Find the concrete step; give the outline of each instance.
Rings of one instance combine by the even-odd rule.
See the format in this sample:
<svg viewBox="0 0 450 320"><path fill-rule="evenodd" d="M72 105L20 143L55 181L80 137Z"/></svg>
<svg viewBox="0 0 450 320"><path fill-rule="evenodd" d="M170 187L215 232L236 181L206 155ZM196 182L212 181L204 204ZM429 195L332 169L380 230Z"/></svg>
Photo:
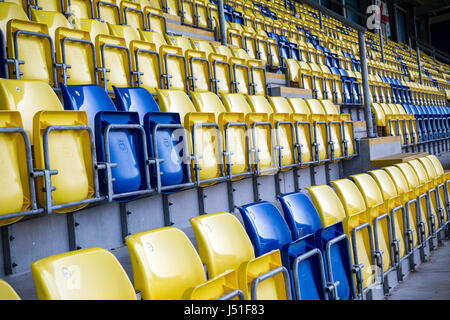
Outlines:
<svg viewBox="0 0 450 320"><path fill-rule="evenodd" d="M296 88L283 86L272 86L271 88L270 86L269 94L272 96L279 96L289 98L302 98L309 99L313 97L312 95L312 91L310 90L300 88Z"/></svg>

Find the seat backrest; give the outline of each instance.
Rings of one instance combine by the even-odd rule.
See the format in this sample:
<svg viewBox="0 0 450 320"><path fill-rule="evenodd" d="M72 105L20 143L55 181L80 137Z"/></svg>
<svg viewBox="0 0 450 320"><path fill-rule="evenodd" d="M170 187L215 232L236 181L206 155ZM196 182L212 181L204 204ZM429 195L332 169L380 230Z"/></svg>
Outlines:
<svg viewBox="0 0 450 320"><path fill-rule="evenodd" d="M95 43L97 35L101 34L105 35L109 35L110 33L108 26L106 22L102 22L98 20L94 19L77 19L76 18L75 23L76 28L90 33L91 42Z"/></svg>
<svg viewBox="0 0 450 320"><path fill-rule="evenodd" d="M298 239L306 235L313 233L322 228L322 224L318 213L311 200L304 194L297 192L285 194L279 196L279 200L281 204L284 213L284 217L291 231L293 240Z"/></svg>
<svg viewBox="0 0 450 320"><path fill-rule="evenodd" d="M339 179L331 182L335 189L345 209L347 216L350 216L361 212L366 210L366 207L364 199L361 193L358 189L356 185L351 180L347 179Z"/></svg>
<svg viewBox="0 0 450 320"><path fill-rule="evenodd" d="M65 110L74 110L85 111L88 116L89 125L94 129L95 123L95 117L98 112L103 111L117 111L117 110L112 100L103 88L97 85L62 85L61 88L64 101L64 106Z"/></svg>
<svg viewBox="0 0 450 320"><path fill-rule="evenodd" d="M321 103L325 110L326 114L331 115L335 115L339 114L339 113L336 107L333 103L332 101L328 100L320 100Z"/></svg>
<svg viewBox="0 0 450 320"><path fill-rule="evenodd" d="M22 5L17 4L12 2L0 2L0 30L6 38L7 30L7 22L12 19L27 20L29 20L27 15L23 9Z"/></svg>
<svg viewBox="0 0 450 320"><path fill-rule="evenodd" d="M198 112L212 112L218 117L221 113L226 112L226 110L221 100L215 93L211 92L191 92L192 100Z"/></svg>
<svg viewBox="0 0 450 320"><path fill-rule="evenodd" d="M421 183L417 175L414 170L409 164L405 163L399 163L401 164L397 164L394 166L398 167L405 177L407 182L411 190L412 189L418 187Z"/></svg>
<svg viewBox="0 0 450 320"><path fill-rule="evenodd" d="M352 175L351 177L361 192L364 199L367 207L374 207L380 205L384 203L383 195L375 180L367 173Z"/></svg>
<svg viewBox="0 0 450 320"><path fill-rule="evenodd" d="M5 281L1 279L0 280L0 300L21 300L20 298L13 288Z"/></svg>
<svg viewBox="0 0 450 320"><path fill-rule="evenodd" d="M346 212L344 207L341 201L337 195L332 188L326 185L320 185L307 188L311 196L314 206L317 210L319 214L323 226L326 227L335 223L343 220L346 216Z"/></svg>
<svg viewBox="0 0 450 320"><path fill-rule="evenodd" d="M430 179L434 179L439 177L439 176L438 172L433 164L433 162L427 157L421 157L423 158L419 158L418 160L422 165L425 169Z"/></svg>
<svg viewBox="0 0 450 320"><path fill-rule="evenodd" d="M111 253L104 249L96 248L89 248L60 254L44 258L34 262L31 265L31 270L34 280L37 292L38 299L43 300L79 300L83 299L92 300L136 300L136 295L133 287L126 273L120 263Z"/></svg>
<svg viewBox="0 0 450 320"><path fill-rule="evenodd" d="M291 107L288 101L285 97L269 97L271 96L267 97L270 102L272 106L274 111L278 113L286 113L290 114L293 112Z"/></svg>
<svg viewBox="0 0 450 320"><path fill-rule="evenodd" d="M320 102L320 100L312 99L305 99L306 102L309 108L311 114L326 114L326 113L324 108Z"/></svg>
<svg viewBox="0 0 450 320"><path fill-rule="evenodd" d="M383 169L387 172L394 182L397 188L397 190L399 194L403 194L409 191L410 187L408 182L405 176L399 168L395 166L388 166L390 167L386 167Z"/></svg>
<svg viewBox="0 0 450 320"><path fill-rule="evenodd" d="M175 300L182 299L186 290L190 288L205 282L206 278L201 260L189 239L181 230L173 227L164 227L127 236L126 243L129 251L133 269L134 286L136 290L141 292L141 297L146 300Z"/></svg>
<svg viewBox="0 0 450 320"><path fill-rule="evenodd" d="M431 180L430 176L431 172L427 172L427 171L420 161L417 159L415 159L407 162L412 167L418 178L421 184L423 184L428 182Z"/></svg>
<svg viewBox="0 0 450 320"><path fill-rule="evenodd" d="M251 241L244 228L236 217L229 213L222 212L204 215L196 217L190 219L194 231L198 246L198 251L203 263L206 264L208 278L214 277L230 269L237 269L241 263L248 261L254 258L255 256Z"/></svg>
<svg viewBox="0 0 450 320"><path fill-rule="evenodd" d="M260 113L272 114L273 112L272 106L270 104L265 96L259 95L246 95L248 101L251 107L253 112Z"/></svg>
<svg viewBox="0 0 450 320"><path fill-rule="evenodd" d="M96 17L97 17L106 22L108 22L114 24L120 24L120 14L119 1L117 0L93 0L94 2L94 6L96 13Z"/></svg>
<svg viewBox="0 0 450 320"><path fill-rule="evenodd" d="M211 53L214 53L214 50L209 41L205 40L192 39L190 40L193 47L195 47L195 49L206 53L206 54L208 58Z"/></svg>
<svg viewBox="0 0 450 320"><path fill-rule="evenodd" d="M156 89L158 100L159 106L162 112L176 112L180 114L181 121L184 122L186 114L192 112L197 112L192 102L184 91L176 90Z"/></svg>
<svg viewBox="0 0 450 320"><path fill-rule="evenodd" d="M126 45L129 46L129 43L134 40L141 40L140 34L139 34L138 30L128 25L116 25L108 23L107 23L111 35L122 38L124 38L126 42Z"/></svg>
<svg viewBox="0 0 450 320"><path fill-rule="evenodd" d="M304 114L311 114L311 112L309 108L307 103L306 103L305 99L301 98L287 98L288 101L290 105L295 113Z"/></svg>
<svg viewBox="0 0 450 320"><path fill-rule="evenodd" d="M29 136L32 143L33 143L33 118L36 113L43 110L52 111L62 111L63 107L57 96L51 88L46 83L39 81L30 81L7 79L0 79L0 110L19 111L22 118L24 128Z"/></svg>
<svg viewBox="0 0 450 320"><path fill-rule="evenodd" d="M252 242L256 256L260 256L269 252L277 249L281 250L285 246L292 242L291 233L287 224L278 210L273 204L265 201L246 205L238 208L243 220L245 228Z"/></svg>
<svg viewBox="0 0 450 320"><path fill-rule="evenodd" d="M367 172L370 173L378 185L381 191L382 191L383 197L386 200L391 199L399 195L398 194L397 188L394 182L387 172L385 170L379 169L371 171Z"/></svg>
<svg viewBox="0 0 450 320"><path fill-rule="evenodd" d="M55 40L55 33L57 29L61 27L68 28L73 28L73 27L62 13L58 12L38 10L31 8L31 14L32 20L37 22L42 23L47 25L49 33L53 40Z"/></svg>
<svg viewBox="0 0 450 320"><path fill-rule="evenodd" d="M94 18L94 14L93 9L95 8L91 7L92 2L89 0L88 1L84 0L71 0L70 10L73 15L77 18L82 19L89 19Z"/></svg>
<svg viewBox="0 0 450 320"><path fill-rule="evenodd" d="M224 105L228 112L241 112L245 114L251 113L253 112L250 105L248 103L243 95L239 93L231 93L229 94L223 94L222 99Z"/></svg>
<svg viewBox="0 0 450 320"><path fill-rule="evenodd" d="M158 112L160 111L158 106L150 92L144 88L137 87L127 88L121 88L114 86L113 87L117 109L117 110L122 111L128 111L135 112L139 113L140 123L143 124L143 119L146 113L151 112Z"/></svg>
<svg viewBox="0 0 450 320"><path fill-rule="evenodd" d="M193 49L190 40L189 42L189 38L181 36L170 36L166 34L165 36L166 40L169 45L178 47L182 48L183 52L184 55L187 50L191 50Z"/></svg>
<svg viewBox="0 0 450 320"><path fill-rule="evenodd" d="M443 167L441 163L437 157L433 155L426 156L433 164L438 174L443 175L445 173Z"/></svg>

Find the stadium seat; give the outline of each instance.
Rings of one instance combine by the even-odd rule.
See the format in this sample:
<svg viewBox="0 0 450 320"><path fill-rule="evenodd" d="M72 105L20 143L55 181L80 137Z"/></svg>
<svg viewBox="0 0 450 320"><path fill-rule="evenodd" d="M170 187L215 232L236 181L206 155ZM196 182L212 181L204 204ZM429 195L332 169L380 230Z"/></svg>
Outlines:
<svg viewBox="0 0 450 320"><path fill-rule="evenodd" d="M324 227L328 226L337 222L342 222L344 231L351 241L353 257L353 271L356 277L356 283L357 293L361 299L369 287L373 285L375 280L373 276L374 254L372 236L372 229L365 213L357 210L356 207L345 207L338 196L331 187L324 185L307 187L315 207L318 212ZM363 198L359 201L363 203Z"/></svg>
<svg viewBox="0 0 450 320"><path fill-rule="evenodd" d="M73 211L85 207L90 203L100 201L105 198L99 195L98 184L98 171L106 168L96 162L94 134L89 127L86 113L77 111L64 111L60 101L48 84L38 81L32 81L0 79L0 98L2 110L20 111L24 127L34 148L34 159L35 171L42 172L37 180L36 190L38 197L39 205L46 208L47 213Z"/></svg>
<svg viewBox="0 0 450 320"><path fill-rule="evenodd" d="M285 219L291 232L294 241L305 237L309 235L314 235L315 246L321 251L324 260L330 299L348 300L356 298L356 292L352 269L352 256L349 238L344 232L342 222L337 222L322 228L322 223L318 213L310 199L305 194L295 192L284 194L278 197L282 207Z"/></svg>
<svg viewBox="0 0 450 320"><path fill-rule="evenodd" d="M245 122L245 118L243 113L227 112L222 102L218 96L212 92L191 92L192 100L198 112L213 112L220 127L222 132L224 147L224 163L226 167L227 173L230 180L236 180L252 174L252 162L250 150L250 139L248 133L248 126Z"/></svg>
<svg viewBox="0 0 450 320"><path fill-rule="evenodd" d="M148 159L147 150L147 136L140 122L139 114L135 112L118 112L113 102L104 89L96 85L62 85L62 91L65 109L83 111L87 113L90 127L95 131L97 159L100 162L107 163L109 168L106 172L100 172L100 186L103 193L108 195L108 200L132 200L141 195L152 193L154 189L150 183L150 177L148 166L152 162Z"/></svg>
<svg viewBox="0 0 450 320"><path fill-rule="evenodd" d="M230 299L236 297L244 298L243 293L238 288L238 282L237 271L229 270L207 281L201 260L189 239L181 230L173 227L164 227L127 236L126 241L132 264L135 290L140 292L143 300L152 300L223 299Z"/></svg>
<svg viewBox="0 0 450 320"><path fill-rule="evenodd" d="M320 250L316 247L313 234L309 234L293 241L288 225L276 207L268 202L264 201L238 207L243 219L245 228L252 242L256 257L269 253L273 250L280 250L282 259L283 265L290 272L291 286L293 289L293 298L300 300L328 300L329 289L326 279L323 258Z"/></svg>
<svg viewBox="0 0 450 320"><path fill-rule="evenodd" d="M119 262L111 253L104 249L96 248L88 248L64 253L44 258L36 261L31 264L31 270L35 284L38 300L136 300L136 295L133 286L124 270Z"/></svg>
<svg viewBox="0 0 450 320"><path fill-rule="evenodd" d="M202 185L213 184L219 181L226 179L226 173L222 159L223 153L223 145L220 127L216 122L214 113L209 113L197 112L193 104L185 92L177 90L157 90L158 101L161 111L168 112L178 112L182 122L184 119L184 126L189 133L190 138L189 144L192 151L192 175L195 179L198 185Z"/></svg>
<svg viewBox="0 0 450 320"><path fill-rule="evenodd" d="M288 272L282 265L280 251L274 250L261 256L256 257L250 240L245 230L237 219L231 213L218 213L208 214L196 217L190 219L195 235L198 246L198 250L202 261L206 266L208 278L212 278L222 273L227 270L235 270L238 274L239 287L242 291L247 299L278 300L291 299L290 277Z"/></svg>
<svg viewBox="0 0 450 320"><path fill-rule="evenodd" d="M0 280L0 300L21 300L20 298L13 288L5 281L1 279Z"/></svg>
<svg viewBox="0 0 450 320"><path fill-rule="evenodd" d="M31 145L28 134L23 128L21 116L19 112L15 111L0 111L0 144L3 151L1 157L3 165L1 166L0 183L8 187L0 194L1 203L0 212L0 226L11 224L21 219L25 215L37 214L43 212L43 209L37 207L35 191L34 169L33 167Z"/></svg>

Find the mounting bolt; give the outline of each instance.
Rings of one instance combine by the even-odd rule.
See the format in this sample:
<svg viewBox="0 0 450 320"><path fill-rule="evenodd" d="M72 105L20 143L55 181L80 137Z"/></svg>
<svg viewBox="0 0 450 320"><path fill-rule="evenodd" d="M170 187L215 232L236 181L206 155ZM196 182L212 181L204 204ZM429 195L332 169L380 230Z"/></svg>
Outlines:
<svg viewBox="0 0 450 320"><path fill-rule="evenodd" d="M11 268L14 268L18 266L14 261L11 266L13 267Z"/></svg>
<svg viewBox="0 0 450 320"><path fill-rule="evenodd" d="M127 211L126 213L127 215L131 215L133 213L131 211Z"/></svg>
<svg viewBox="0 0 450 320"><path fill-rule="evenodd" d="M75 227L78 227L79 225L78 221L77 223L76 221L74 224Z"/></svg>
<svg viewBox="0 0 450 320"><path fill-rule="evenodd" d="M168 205L171 206L174 204L171 202L169 202Z"/></svg>
<svg viewBox="0 0 450 320"><path fill-rule="evenodd" d="M14 236L10 236L9 239L11 241L15 239L15 237Z"/></svg>
<svg viewBox="0 0 450 320"><path fill-rule="evenodd" d="M82 247L78 245L76 248L78 250L82 248Z"/></svg>

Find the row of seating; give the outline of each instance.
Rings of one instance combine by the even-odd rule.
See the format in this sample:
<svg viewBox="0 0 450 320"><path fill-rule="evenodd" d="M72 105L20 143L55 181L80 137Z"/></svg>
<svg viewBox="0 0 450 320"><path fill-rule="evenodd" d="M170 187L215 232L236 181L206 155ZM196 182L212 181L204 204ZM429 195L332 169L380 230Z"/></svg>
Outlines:
<svg viewBox="0 0 450 320"><path fill-rule="evenodd" d="M365 292L376 284L375 268L381 273L379 281L383 284L385 274L394 270L402 277L402 260L409 259L409 268L414 269L414 256L418 249L434 243L430 240L448 227L450 209L448 181L441 164L435 156L427 156L404 163L355 175L350 178L332 181L331 186L320 185L307 188L312 200L302 193L290 193L279 196L284 215L271 203L264 201L238 207L245 227L230 213L211 213L190 219L198 246L198 253L183 231L171 226L130 235L126 239L133 267L134 289L119 263L112 254L103 249L85 249L44 258L33 263L31 267L39 299L136 299L135 291L140 292L142 299L291 299L363 299ZM206 266L206 277L202 264Z"/></svg>
<svg viewBox="0 0 450 320"><path fill-rule="evenodd" d="M184 187L203 186L226 180L235 180L251 175L265 175L296 168L354 158L359 150L349 115L339 114L335 106L328 100L274 97L265 98L261 95L223 94L222 99L212 92L191 92L191 99L184 91L156 89L158 104L145 88L125 88L113 87L116 98L116 105L101 86L93 85L61 85L64 107L50 86L40 81L0 79L0 88L2 140L7 147L3 157L8 165L3 168L4 183L15 186L2 196L2 224L13 223L25 215L46 212L65 212L81 209L93 201L132 200L141 195L180 189ZM22 137L17 145L13 139L19 132Z"/></svg>

